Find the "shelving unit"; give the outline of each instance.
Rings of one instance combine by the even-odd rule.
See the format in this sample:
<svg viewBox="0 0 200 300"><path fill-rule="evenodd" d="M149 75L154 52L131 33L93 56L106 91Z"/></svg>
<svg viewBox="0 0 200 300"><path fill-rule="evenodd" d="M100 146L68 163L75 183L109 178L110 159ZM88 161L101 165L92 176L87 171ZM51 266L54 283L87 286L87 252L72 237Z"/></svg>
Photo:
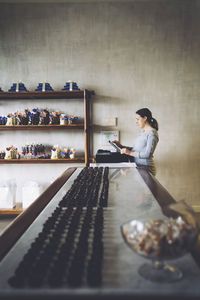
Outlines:
<svg viewBox="0 0 200 300"><path fill-rule="evenodd" d="M0 92L0 100L15 100L42 99L46 99L50 100L55 99L83 99L84 113L84 117L83 115L84 122L80 124L58 125L20 125L12 126L0 125L0 131L30 130L77 130L83 129L84 133L84 157L73 159L13 159L9 160L1 159L0 164L25 164L62 163L83 163L87 166L89 165L90 157L90 100L92 95L94 95L94 91L84 90L80 91L62 91L38 92L34 91L20 92Z"/></svg>
<svg viewBox="0 0 200 300"><path fill-rule="evenodd" d="M72 159L68 158L66 159L2 159L0 160L0 164L34 164L47 164L52 163L56 164L63 163L85 163L84 158L76 158Z"/></svg>
<svg viewBox="0 0 200 300"><path fill-rule="evenodd" d="M79 158L71 159L8 159L0 159L0 165L5 164L80 164L78 163L84 164L88 167L89 163L94 161L90 156L90 100L92 95L94 95L94 91L84 90L79 91L61 91L39 92L34 91L20 92L0 92L0 101L19 100L28 100L32 99L36 100L43 99L49 100L56 99L68 99L72 100L81 99L83 100L83 119L81 123L65 125L20 125L12 126L0 125L0 131L20 131L28 130L33 131L56 130L71 130L83 130L84 138L84 156ZM21 205L17 204L13 209L0 209L0 214L8 215L11 214L16 215L20 214L23 210Z"/></svg>

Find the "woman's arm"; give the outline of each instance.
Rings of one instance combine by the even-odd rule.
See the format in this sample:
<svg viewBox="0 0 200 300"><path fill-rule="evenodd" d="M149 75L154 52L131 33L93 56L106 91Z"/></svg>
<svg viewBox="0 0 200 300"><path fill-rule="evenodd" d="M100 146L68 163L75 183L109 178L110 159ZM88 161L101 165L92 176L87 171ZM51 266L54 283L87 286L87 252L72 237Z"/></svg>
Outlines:
<svg viewBox="0 0 200 300"><path fill-rule="evenodd" d="M131 147L125 146L121 144L120 143L118 140L111 141L114 143L119 147L122 149L122 148L126 148L131 150L133 148Z"/></svg>
<svg viewBox="0 0 200 300"><path fill-rule="evenodd" d="M153 134L149 134L147 137L147 144L144 150L142 151L135 151L134 154L135 157L143 159L147 159L151 157L153 154L156 147L158 141L158 137L157 136Z"/></svg>
<svg viewBox="0 0 200 300"><path fill-rule="evenodd" d="M120 152L121 154L125 154L130 156L134 156L132 157L136 156L134 155L135 153L136 152L132 151L129 149L125 147L123 148L122 148Z"/></svg>

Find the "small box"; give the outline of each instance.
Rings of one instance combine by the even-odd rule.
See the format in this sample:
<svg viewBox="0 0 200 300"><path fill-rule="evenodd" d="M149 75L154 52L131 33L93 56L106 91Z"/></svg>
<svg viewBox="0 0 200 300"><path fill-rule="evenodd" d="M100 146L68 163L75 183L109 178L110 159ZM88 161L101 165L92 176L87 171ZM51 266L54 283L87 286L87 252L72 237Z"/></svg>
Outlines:
<svg viewBox="0 0 200 300"><path fill-rule="evenodd" d="M0 196L1 194L0 201L0 208L3 209L13 209L14 206L15 208L16 202L16 184L15 180L6 180L1 182L0 183Z"/></svg>
<svg viewBox="0 0 200 300"><path fill-rule="evenodd" d="M39 196L41 193L42 192L41 187L37 182L33 181L28 181L22 188L22 199L23 209L25 209L31 205Z"/></svg>

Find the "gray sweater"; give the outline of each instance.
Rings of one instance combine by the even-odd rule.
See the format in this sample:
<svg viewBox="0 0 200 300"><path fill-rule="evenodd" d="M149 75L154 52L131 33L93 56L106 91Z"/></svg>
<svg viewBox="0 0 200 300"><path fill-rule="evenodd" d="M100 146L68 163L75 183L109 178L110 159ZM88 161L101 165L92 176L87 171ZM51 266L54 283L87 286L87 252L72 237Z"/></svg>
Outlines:
<svg viewBox="0 0 200 300"><path fill-rule="evenodd" d="M130 150L134 151L135 163L139 166L144 166L148 167L149 171L154 175L156 174L156 170L155 163L153 158L153 154L159 140L158 134L157 130L153 129L149 129L151 130L145 131L143 130L136 139L134 145L134 147Z"/></svg>

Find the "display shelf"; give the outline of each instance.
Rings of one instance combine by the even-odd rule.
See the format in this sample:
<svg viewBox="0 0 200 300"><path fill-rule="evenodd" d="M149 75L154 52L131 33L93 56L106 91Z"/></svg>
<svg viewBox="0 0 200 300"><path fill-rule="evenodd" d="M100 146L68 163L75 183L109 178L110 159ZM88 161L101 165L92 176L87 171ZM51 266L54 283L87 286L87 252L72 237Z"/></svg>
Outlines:
<svg viewBox="0 0 200 300"><path fill-rule="evenodd" d="M0 131L4 131L6 130L10 131L15 130L50 130L69 129L82 129L84 128L84 124L69 124L67 125L16 125L10 126L4 125L0 125Z"/></svg>
<svg viewBox="0 0 200 300"><path fill-rule="evenodd" d="M90 121L90 102L91 96L95 94L94 91L90 91L85 89L86 90L72 91L49 91L41 92L35 91L13 92L0 92L0 100L22 100L35 99L40 100L65 99L63 100L72 99L83 99L83 109L84 113L83 120L83 124L56 125L20 125L12 126L0 125L0 131L4 131L27 130L60 130L65 129L69 130L74 129L74 130L81 129L83 130L84 138L84 158L70 159L63 159L49 160L45 159L23 160L0 160L0 164L21 164L50 163L85 163L86 166L88 166L90 161L90 128L91 130Z"/></svg>
<svg viewBox="0 0 200 300"><path fill-rule="evenodd" d="M23 212L22 203L16 203L16 207L15 205L12 209L0 208L0 215L18 215Z"/></svg>
<svg viewBox="0 0 200 300"><path fill-rule="evenodd" d="M36 91L16 92L0 92L0 99L6 99L4 100L14 99L18 99L16 100L22 99L20 100L26 99L24 100L31 99L73 99L82 98L86 95L85 94L88 96L94 95L94 91L85 90L81 90L79 91L50 91L40 92Z"/></svg>
<svg viewBox="0 0 200 300"><path fill-rule="evenodd" d="M73 159L67 158L65 159L0 159L0 164L46 164L67 163L84 163L84 158L75 158Z"/></svg>

